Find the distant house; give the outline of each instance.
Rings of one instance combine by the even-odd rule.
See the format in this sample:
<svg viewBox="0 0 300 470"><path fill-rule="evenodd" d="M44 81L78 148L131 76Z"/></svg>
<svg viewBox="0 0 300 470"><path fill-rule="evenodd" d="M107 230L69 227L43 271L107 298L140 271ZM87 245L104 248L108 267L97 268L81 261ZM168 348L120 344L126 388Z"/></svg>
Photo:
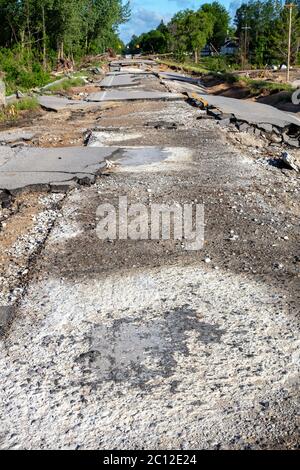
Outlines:
<svg viewBox="0 0 300 470"><path fill-rule="evenodd" d="M235 55L239 47L237 41L233 39L227 39L222 47L221 46L220 53L222 55Z"/></svg>
<svg viewBox="0 0 300 470"><path fill-rule="evenodd" d="M215 56L220 54L221 55L234 55L237 51L239 47L238 44L237 40L233 39L226 39L223 46L221 47L219 52L212 44L206 44L206 46L202 49L201 54L202 57Z"/></svg>
<svg viewBox="0 0 300 470"><path fill-rule="evenodd" d="M216 54L216 50L214 49L212 45L208 44L206 44L206 45L201 51L201 56L204 57L212 56Z"/></svg>

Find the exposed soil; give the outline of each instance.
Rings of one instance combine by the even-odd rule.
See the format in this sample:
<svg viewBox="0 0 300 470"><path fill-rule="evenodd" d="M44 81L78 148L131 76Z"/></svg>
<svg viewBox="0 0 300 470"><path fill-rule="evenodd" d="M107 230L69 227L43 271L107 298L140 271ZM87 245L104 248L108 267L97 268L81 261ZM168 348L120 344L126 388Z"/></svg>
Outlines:
<svg viewBox="0 0 300 470"><path fill-rule="evenodd" d="M219 84L209 86L208 89L209 93L216 95L220 95L232 98L241 99L245 99L250 97L251 95L250 89L244 84L240 82L232 84L226 83L217 83Z"/></svg>
<svg viewBox="0 0 300 470"><path fill-rule="evenodd" d="M6 121L0 122L0 131L3 130L12 129L16 127L21 128L28 126L30 127L35 126L36 120L40 118L44 115L45 112L40 108L36 110L29 110L20 111L17 117L14 119Z"/></svg>

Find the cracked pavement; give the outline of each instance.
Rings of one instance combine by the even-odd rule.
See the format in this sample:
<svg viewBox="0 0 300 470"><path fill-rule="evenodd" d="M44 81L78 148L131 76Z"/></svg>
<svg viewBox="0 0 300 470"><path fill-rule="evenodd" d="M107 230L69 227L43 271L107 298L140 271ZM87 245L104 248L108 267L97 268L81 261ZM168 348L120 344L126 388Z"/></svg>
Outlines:
<svg viewBox="0 0 300 470"><path fill-rule="evenodd" d="M245 145L211 119L197 119L204 114L184 101L161 101L120 102L118 107L103 110L84 150L103 153L115 148L126 150L116 155L112 168L106 168L91 186L80 186L65 194L26 193L18 195L13 207L8 210L5 225L0 232L3 236L2 280L9 275L10 283L5 284L0 305L14 309L0 345L1 395L1 417L0 448L5 449L260 449L298 448L299 441L299 176L290 170L286 173L267 162L267 152L258 138ZM205 246L196 252L185 251L180 240L100 240L97 236L97 207L104 202L117 205L119 196L127 196L129 203L166 204L203 203L205 210ZM14 222L19 215L24 231ZM157 78L157 88L165 89ZM39 233L39 244L34 243Z"/></svg>

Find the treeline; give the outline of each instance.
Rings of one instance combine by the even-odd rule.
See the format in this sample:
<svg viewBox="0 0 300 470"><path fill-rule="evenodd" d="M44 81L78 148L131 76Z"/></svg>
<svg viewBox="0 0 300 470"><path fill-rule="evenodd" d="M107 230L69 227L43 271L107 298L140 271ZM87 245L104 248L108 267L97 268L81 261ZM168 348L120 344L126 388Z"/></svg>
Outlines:
<svg viewBox="0 0 300 470"><path fill-rule="evenodd" d="M116 32L117 26L127 20L129 16L129 3L123 5L121 0L0 0L0 16L1 20L0 37L0 47L11 48L18 46L29 53L33 50L40 56L45 64L48 57L55 53L59 58L79 56L95 52L104 51L106 47L116 47L119 42Z"/></svg>
<svg viewBox="0 0 300 470"><path fill-rule="evenodd" d="M239 39L240 47L240 55L241 59L247 57L248 62L253 63L258 65L287 63L288 46L289 12L284 3L279 0L251 0L247 3L243 3L236 13L234 21L236 29L236 35ZM300 15L299 2L288 2L285 3L294 3L292 10L291 49L291 64L298 63L299 59L300 33Z"/></svg>
<svg viewBox="0 0 300 470"><path fill-rule="evenodd" d="M225 8L217 2L209 4L204 4L196 11L187 9L179 12L175 15L167 25L162 22L156 30L152 30L138 37L134 35L129 45L129 50L133 53L140 51L147 53L160 53L173 52L179 55L190 52L194 54L195 60L197 63L199 53L208 41L216 48L220 47L224 41L228 33L230 20L229 14Z"/></svg>
<svg viewBox="0 0 300 470"><path fill-rule="evenodd" d="M230 16L225 7L216 1L209 4L204 4L197 10L183 10L174 15L170 22L166 25L162 22L157 29L145 33L138 37L134 35L129 45L129 50L133 53L141 52L148 53L167 53L171 52L180 58L193 54L196 63L201 51L208 44L213 52L218 53L227 38L233 39L238 46L235 60L241 64L249 63L258 66L263 66L267 64L273 64L286 63L288 46L288 10L280 0L250 0L238 7L232 26ZM299 60L300 34L300 15L299 2L295 2L292 11L291 62L296 64Z"/></svg>
<svg viewBox="0 0 300 470"><path fill-rule="evenodd" d="M4 75L8 92L12 92L19 88L21 90L45 84L50 79L49 72L57 62L67 60L71 63L85 55L102 53L111 48L117 51L122 49L123 45L118 36L117 31L118 26L129 18L130 13L129 4L118 0L0 0L0 70Z"/></svg>

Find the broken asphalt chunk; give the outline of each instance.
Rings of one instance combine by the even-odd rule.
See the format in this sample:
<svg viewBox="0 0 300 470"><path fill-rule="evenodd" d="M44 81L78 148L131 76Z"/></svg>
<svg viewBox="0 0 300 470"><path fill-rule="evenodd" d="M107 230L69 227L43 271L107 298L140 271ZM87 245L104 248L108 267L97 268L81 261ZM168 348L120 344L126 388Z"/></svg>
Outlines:
<svg viewBox="0 0 300 470"><path fill-rule="evenodd" d="M112 75L104 77L102 81L96 84L100 86L100 87L107 88L129 87L138 86L142 83L141 82L137 76L133 74L126 74L122 75L118 74L116 75Z"/></svg>
<svg viewBox="0 0 300 470"><path fill-rule="evenodd" d="M292 124L300 129L300 119L288 113L275 108L269 105L255 102L226 97L218 95L214 95L197 93L188 94L189 98L196 102L202 102L205 107L212 107L217 108L224 113L232 113L238 121L246 122L250 125L264 126L267 124L280 128L281 132L288 126L292 125Z"/></svg>
<svg viewBox="0 0 300 470"><path fill-rule="evenodd" d="M49 190L50 186L64 183L66 186L70 181L70 187L73 187L74 180L80 184L90 184L94 182L96 177L105 165L105 158L109 157L116 149L115 147L104 148L82 147L48 148L36 148L30 147L18 149L13 149L6 147L0 147L0 189L12 192L16 191L29 187L37 187L41 189ZM9 150L8 154L5 149Z"/></svg>
<svg viewBox="0 0 300 470"><path fill-rule="evenodd" d="M14 310L12 306L0 306L0 337L2 337L5 333L5 332L13 318L14 312Z"/></svg>
<svg viewBox="0 0 300 470"><path fill-rule="evenodd" d="M282 134L283 140L284 142L289 145L294 147L298 147L300 146L299 141L297 138L294 138L285 133Z"/></svg>
<svg viewBox="0 0 300 470"><path fill-rule="evenodd" d="M73 100L61 97L55 96L50 96L44 95L38 97L38 101L40 105L45 109L49 111L54 111L56 112L64 110L79 110L87 108L91 108L97 104L90 103L86 101L80 100Z"/></svg>
<svg viewBox="0 0 300 470"><path fill-rule="evenodd" d="M281 157L283 162L290 168L298 172L300 171L300 166L299 164L294 157L287 152L286 151L282 153Z"/></svg>
<svg viewBox="0 0 300 470"><path fill-rule="evenodd" d="M265 123L259 123L258 128L266 132L271 133L273 130L273 126L271 124Z"/></svg>
<svg viewBox="0 0 300 470"><path fill-rule="evenodd" d="M250 127L248 123L244 122L237 122L237 128L238 128L240 132L244 132L248 131L249 127Z"/></svg>
<svg viewBox="0 0 300 470"><path fill-rule="evenodd" d="M219 109L215 108L211 107L213 108L208 108L207 110L207 114L214 117L216 119L221 119L222 113Z"/></svg>
<svg viewBox="0 0 300 470"><path fill-rule="evenodd" d="M11 194L8 191L4 190L0 190L0 207L3 208L9 208L13 199Z"/></svg>
<svg viewBox="0 0 300 470"><path fill-rule="evenodd" d="M17 142L25 141L29 141L33 139L34 138L36 134L32 132L19 130L14 130L12 131L4 131L0 132L0 144L13 144Z"/></svg>

